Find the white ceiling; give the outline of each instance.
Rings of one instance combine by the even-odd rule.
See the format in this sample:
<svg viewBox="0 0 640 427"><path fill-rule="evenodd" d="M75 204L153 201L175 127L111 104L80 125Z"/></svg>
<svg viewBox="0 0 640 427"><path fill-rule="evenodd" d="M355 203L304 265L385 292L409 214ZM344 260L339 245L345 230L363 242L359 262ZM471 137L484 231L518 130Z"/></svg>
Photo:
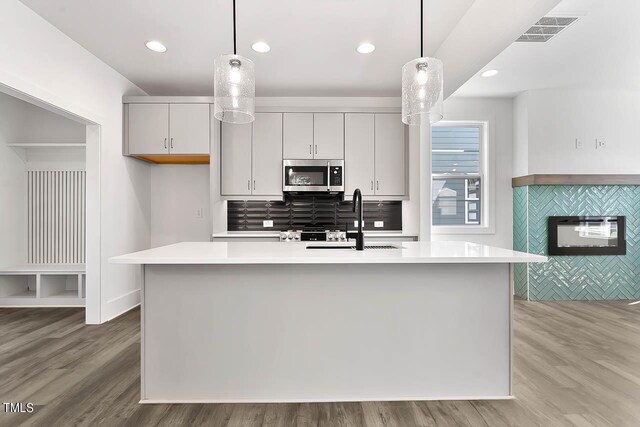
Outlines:
<svg viewBox="0 0 640 427"><path fill-rule="evenodd" d="M257 96L400 96L401 65L419 55L419 0L237 0L238 53L254 60L256 64ZM26 5L151 95L210 95L213 89L213 59L218 55L232 52L232 0L110 0L22 0ZM425 0L425 55L433 54L475 0ZM158 54L145 49L144 42L151 39L161 40L169 48L165 54ZM267 54L254 53L249 46L258 39L268 42L273 50ZM376 44L375 53L364 55L355 52L356 45L365 40Z"/></svg>
<svg viewBox="0 0 640 427"><path fill-rule="evenodd" d="M640 89L640 32L638 25L640 14L640 0L564 0L548 14L580 16L578 21L547 43L513 43L455 92L455 96L513 96L523 91L534 89L577 86L586 87L614 87L628 89ZM497 68L501 73L491 78L481 78L480 71Z"/></svg>

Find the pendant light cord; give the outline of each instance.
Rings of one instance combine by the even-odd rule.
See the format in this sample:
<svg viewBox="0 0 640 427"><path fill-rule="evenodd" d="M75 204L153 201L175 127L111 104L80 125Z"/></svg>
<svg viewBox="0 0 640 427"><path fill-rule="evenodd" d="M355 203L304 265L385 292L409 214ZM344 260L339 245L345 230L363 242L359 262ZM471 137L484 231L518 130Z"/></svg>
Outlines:
<svg viewBox="0 0 640 427"><path fill-rule="evenodd" d="M423 0L420 0L420 58L424 57L423 46L424 42L423 31ZM235 19L234 17L234 21L235 23ZM235 0L234 0L234 4L235 2Z"/></svg>
<svg viewBox="0 0 640 427"><path fill-rule="evenodd" d="M237 53L236 44L236 4L235 0L233 0L233 35L234 51L234 55L238 54Z"/></svg>

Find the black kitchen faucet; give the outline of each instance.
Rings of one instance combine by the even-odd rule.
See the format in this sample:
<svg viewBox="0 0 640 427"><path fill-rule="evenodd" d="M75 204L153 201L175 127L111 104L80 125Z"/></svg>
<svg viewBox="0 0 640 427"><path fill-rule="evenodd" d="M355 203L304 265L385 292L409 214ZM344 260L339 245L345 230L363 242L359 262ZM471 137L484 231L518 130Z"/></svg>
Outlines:
<svg viewBox="0 0 640 427"><path fill-rule="evenodd" d="M347 232L346 239L355 238L356 240L356 250L364 250L363 219L363 201L361 191L358 187L354 192L353 197L353 212L355 213L357 207L358 211L357 217L358 219L358 228L357 232Z"/></svg>

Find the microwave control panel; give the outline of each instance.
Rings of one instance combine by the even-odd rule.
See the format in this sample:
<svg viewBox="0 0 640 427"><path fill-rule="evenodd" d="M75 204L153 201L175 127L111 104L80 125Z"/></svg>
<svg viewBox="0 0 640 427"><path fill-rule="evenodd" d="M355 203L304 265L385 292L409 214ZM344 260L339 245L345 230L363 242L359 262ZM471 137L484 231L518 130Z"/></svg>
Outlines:
<svg viewBox="0 0 640 427"><path fill-rule="evenodd" d="M343 185L342 174L342 166L331 166L330 169L329 186L334 187L338 186L338 187Z"/></svg>

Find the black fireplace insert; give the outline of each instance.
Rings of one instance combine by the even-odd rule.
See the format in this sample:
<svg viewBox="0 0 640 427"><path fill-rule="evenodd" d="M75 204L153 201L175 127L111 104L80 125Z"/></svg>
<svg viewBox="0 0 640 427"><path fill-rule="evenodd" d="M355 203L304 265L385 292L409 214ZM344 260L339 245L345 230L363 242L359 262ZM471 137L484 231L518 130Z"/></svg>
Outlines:
<svg viewBox="0 0 640 427"><path fill-rule="evenodd" d="M626 255L625 216L553 216L548 218L548 255Z"/></svg>

